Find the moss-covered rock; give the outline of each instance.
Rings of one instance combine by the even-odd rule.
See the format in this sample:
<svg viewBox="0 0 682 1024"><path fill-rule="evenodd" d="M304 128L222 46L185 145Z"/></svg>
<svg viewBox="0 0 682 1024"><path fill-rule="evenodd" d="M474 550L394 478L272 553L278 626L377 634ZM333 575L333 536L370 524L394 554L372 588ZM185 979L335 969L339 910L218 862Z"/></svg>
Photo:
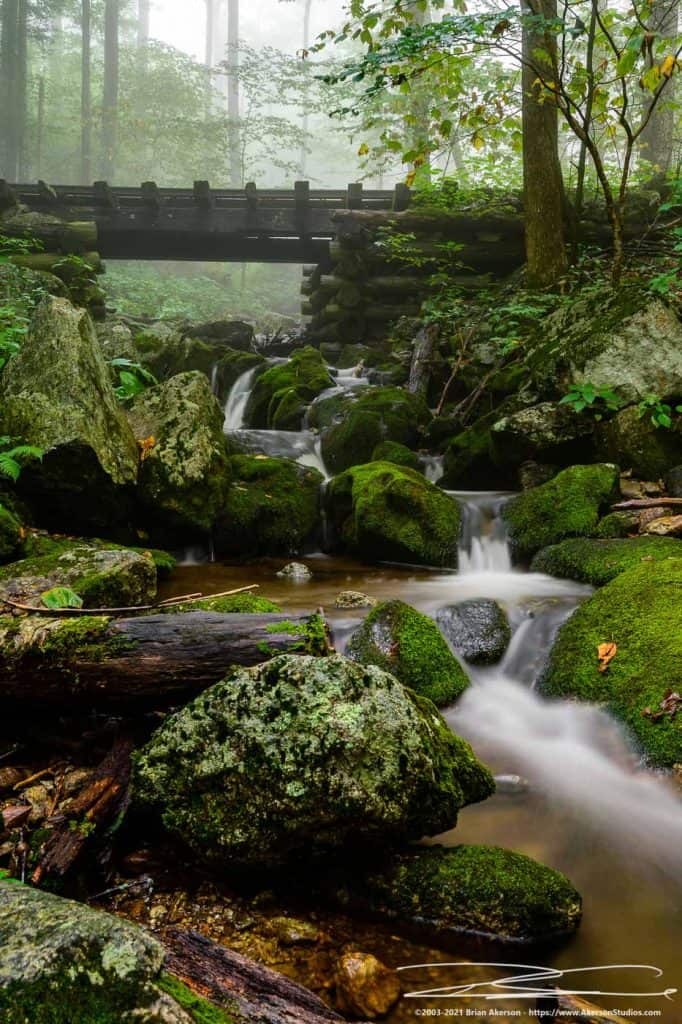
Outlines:
<svg viewBox="0 0 682 1024"><path fill-rule="evenodd" d="M153 438L153 444L145 451L140 470L138 493L145 510L150 532L164 543L187 543L188 539L204 535L210 531L224 505L230 477L223 431L223 415L205 376L199 372L179 374L165 383L149 389L137 398L129 411L129 420L138 442Z"/></svg>
<svg viewBox="0 0 682 1024"><path fill-rule="evenodd" d="M75 541L56 542L53 550L49 553L23 559L0 569L0 595L22 603L37 604L41 594L56 587L68 587L82 598L84 607L97 608L127 607L148 604L155 599L157 587L157 573L151 552L141 553L115 546L97 545Z"/></svg>
<svg viewBox="0 0 682 1024"><path fill-rule="evenodd" d="M215 383L220 401L224 405L231 389L237 380L244 374L250 371L265 370L268 365L267 360L262 355L249 351L228 348L222 351L220 358L215 367Z"/></svg>
<svg viewBox="0 0 682 1024"><path fill-rule="evenodd" d="M665 711L660 705L671 691L679 693L682 687L682 558L666 558L660 561L643 562L618 576L581 605L560 631L541 685L544 692L552 696L571 697L604 705L632 731L653 764L666 768L682 761L682 716L674 714L674 706ZM598 646L605 643L616 643L617 650L606 671L599 672Z"/></svg>
<svg viewBox="0 0 682 1024"><path fill-rule="evenodd" d="M671 558L682 558L682 541L671 537L642 537L627 539L597 539L579 538L569 539L541 550L534 558L531 565L532 570L554 576L571 579L597 586L602 586L624 572L645 562L649 563Z"/></svg>
<svg viewBox="0 0 682 1024"><path fill-rule="evenodd" d="M678 463L682 454L682 428L677 421L672 429L658 428L652 423L650 415L640 416L637 406L630 406L620 411L614 418L599 424L596 433L596 448L598 456L607 461L616 460L623 470L631 469L636 476L644 479L655 480L665 475L668 470Z"/></svg>
<svg viewBox="0 0 682 1024"><path fill-rule="evenodd" d="M441 432L449 421L450 438L445 449L444 470L441 486L449 488L489 488L493 479L497 488L512 487L516 484L515 471L517 465L498 458L493 441L492 427L507 415L511 415L524 405L516 396L506 400L494 409L484 414L463 431L459 423L446 418L439 428L439 419L433 420L428 432L434 439L442 437Z"/></svg>
<svg viewBox="0 0 682 1024"><path fill-rule="evenodd" d="M0 565L8 562L19 556L23 545L22 526L19 520L11 511L0 504Z"/></svg>
<svg viewBox="0 0 682 1024"><path fill-rule="evenodd" d="M625 538L634 533L638 533L639 511L618 511L606 514L600 521L594 531L594 538L607 539Z"/></svg>
<svg viewBox="0 0 682 1024"><path fill-rule="evenodd" d="M253 327L238 321L223 321L215 325L217 330L221 323L225 328L221 337L210 329L212 325L193 325L188 323L167 321L150 325L135 336L135 347L141 362L162 382L180 373L199 371L210 378L214 367L224 359L229 363L231 350L249 351L253 341Z"/></svg>
<svg viewBox="0 0 682 1024"><path fill-rule="evenodd" d="M126 488L136 483L138 468L138 451L135 439L112 388L108 370L89 315L66 300L48 296L41 302L19 353L7 365L0 384L0 432L45 450L44 458L25 467L17 486L20 493L30 498L44 526L95 534L127 516Z"/></svg>
<svg viewBox="0 0 682 1024"><path fill-rule="evenodd" d="M320 487L323 481L322 475L315 470L287 460L245 455L233 457L230 461L233 480L216 526L215 541L217 551L222 554L240 555L271 554L289 555L301 552L307 540L313 536L320 521Z"/></svg>
<svg viewBox="0 0 682 1024"><path fill-rule="evenodd" d="M338 410L331 424L322 433L322 453L325 464L332 473L339 473L351 467L371 461L376 446L384 441L392 441L409 448L417 443L421 432L429 422L430 414L423 398L412 394L399 387L387 388L376 388L346 397L338 404Z"/></svg>
<svg viewBox="0 0 682 1024"><path fill-rule="evenodd" d="M329 520L336 532L339 544L371 561L384 560L438 566L456 567L458 542L461 526L460 509L456 502L414 470L384 462L378 462L354 467L332 480L328 489Z"/></svg>
<svg viewBox="0 0 682 1024"><path fill-rule="evenodd" d="M406 446L393 441L383 441L374 448L370 461L374 462L379 461L387 462L407 467L414 470L419 470L420 465L418 456Z"/></svg>
<svg viewBox="0 0 682 1024"><path fill-rule="evenodd" d="M453 703L470 683L466 674L451 652L440 631L432 619L399 600L392 600L378 604L350 638L346 651L348 657L364 665L375 665L394 676L401 682L440 707Z"/></svg>
<svg viewBox="0 0 682 1024"><path fill-rule="evenodd" d="M300 428L306 408L321 392L333 386L334 382L320 353L311 347L306 347L295 352L287 362L273 366L259 376L249 397L245 414L246 423L253 428L292 430Z"/></svg>
<svg viewBox="0 0 682 1024"><path fill-rule="evenodd" d="M511 639L511 628L505 612L496 601L488 599L474 599L443 607L437 612L436 621L453 648L468 662L474 664L492 664L501 660L506 651Z"/></svg>
<svg viewBox="0 0 682 1024"><path fill-rule="evenodd" d="M605 464L571 466L543 485L531 489L514 498L504 506L503 517L508 527L510 539L515 555L520 558L527 558L540 549L568 537L588 535L594 531L601 514L615 493L619 478L617 466Z"/></svg>
<svg viewBox="0 0 682 1024"><path fill-rule="evenodd" d="M518 465L530 458L564 465L585 460L592 453L594 424L589 416L579 414L569 407L550 402L545 402L513 413L500 419L492 425L491 436L494 460L499 464L506 463Z"/></svg>
<svg viewBox="0 0 682 1024"><path fill-rule="evenodd" d="M196 853L212 861L253 866L283 863L291 856L312 855L334 848L398 841L437 833L454 825L460 807L486 798L494 789L493 779L465 742L452 734L432 704L374 666L364 667L338 656L323 658L282 656L253 669L238 669L167 720L135 757L134 786L137 800L158 810L166 827L187 842Z"/></svg>
<svg viewBox="0 0 682 1024"><path fill-rule="evenodd" d="M392 855L380 870L366 875L361 881L357 894L350 893L347 898L351 904L358 902L373 912L405 924L424 926L439 934L467 932L505 940L532 942L551 940L575 931L580 922L582 910L581 897L566 877L524 855L496 847L462 845L449 848L435 846Z"/></svg>

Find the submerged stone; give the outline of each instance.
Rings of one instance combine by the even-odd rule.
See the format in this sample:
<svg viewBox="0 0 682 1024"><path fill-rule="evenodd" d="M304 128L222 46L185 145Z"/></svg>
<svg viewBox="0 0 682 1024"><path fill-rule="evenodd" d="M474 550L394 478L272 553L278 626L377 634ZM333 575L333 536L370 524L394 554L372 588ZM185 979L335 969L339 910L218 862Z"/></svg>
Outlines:
<svg viewBox="0 0 682 1024"><path fill-rule="evenodd" d="M394 676L402 683L440 707L453 703L469 684L468 677L450 650L435 622L427 616L399 600L390 600L376 606L349 640L346 651L348 657L364 665L375 665Z"/></svg>
<svg viewBox="0 0 682 1024"><path fill-rule="evenodd" d="M199 855L217 863L251 866L281 864L293 856L313 856L335 848L362 847L436 834L454 825L461 806L487 798L495 787L491 776L464 741L452 734L432 704L403 687L395 678L373 666L360 666L340 656L321 658L282 655L254 669L238 669L167 720L135 758L135 789L137 801L157 809L166 827L186 842Z"/></svg>
<svg viewBox="0 0 682 1024"><path fill-rule="evenodd" d="M438 610L436 621L452 646L468 662L474 664L490 664L501 661L511 640L511 628L505 612L496 601L488 599L473 599L460 603L446 606Z"/></svg>

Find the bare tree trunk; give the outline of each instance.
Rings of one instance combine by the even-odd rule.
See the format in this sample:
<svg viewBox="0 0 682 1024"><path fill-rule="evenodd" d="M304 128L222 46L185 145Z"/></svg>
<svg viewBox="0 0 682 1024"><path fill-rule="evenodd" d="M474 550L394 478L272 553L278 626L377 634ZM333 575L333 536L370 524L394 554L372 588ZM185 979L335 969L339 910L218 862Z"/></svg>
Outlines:
<svg viewBox="0 0 682 1024"><path fill-rule="evenodd" d="M82 0L81 11L81 171L80 176L81 184L86 185L92 184L92 109L91 84L91 0Z"/></svg>
<svg viewBox="0 0 682 1024"><path fill-rule="evenodd" d="M675 125L680 113L674 109L675 91L675 79L668 84L665 100L658 103L640 137L639 143L641 157L650 163L656 171L667 172L670 168L673 156ZM678 31L679 11L679 0L653 0L647 27L654 37L675 37ZM646 117L654 99L649 96L645 104L644 117ZM650 67L657 59L649 57L648 63Z"/></svg>
<svg viewBox="0 0 682 1024"><path fill-rule="evenodd" d="M102 120L102 178L110 182L114 176L117 145L118 125L119 48L119 0L105 0L104 65L103 115Z"/></svg>
<svg viewBox="0 0 682 1024"><path fill-rule="evenodd" d="M16 110L16 73L19 20L19 0L5 0L2 4L2 33L0 45L0 176L16 182L18 169L17 123Z"/></svg>
<svg viewBox="0 0 682 1024"><path fill-rule="evenodd" d="M28 179L26 140L27 108L27 82L28 68L27 45L27 0L19 0L18 10L15 100L16 106L15 116L16 120L16 148L17 177L20 182Z"/></svg>
<svg viewBox="0 0 682 1024"><path fill-rule="evenodd" d="M229 126L228 131L228 141L230 156L230 183L233 188L239 188L243 184L240 154L241 150L239 117L240 112L239 63L239 0L228 0L228 35L227 46L229 67L228 82L227 109Z"/></svg>
<svg viewBox="0 0 682 1024"><path fill-rule="evenodd" d="M523 101L523 150L527 272L529 286L533 288L552 287L567 269L567 259L564 241L563 182L558 153L558 111L555 104L540 101L537 79L552 81L553 54L556 47L555 37L547 31L525 25L523 33L523 60L522 79ZM523 14L541 15L548 19L557 17L557 0L521 0Z"/></svg>
<svg viewBox="0 0 682 1024"><path fill-rule="evenodd" d="M304 137L301 144L299 163L301 178L306 177L308 149L306 141L309 130L309 95L310 91L309 82L307 78L303 94L303 105L301 127ZM305 0L303 27L303 49L302 60L307 61L310 44L310 32L312 0ZM306 64L306 74L310 70Z"/></svg>

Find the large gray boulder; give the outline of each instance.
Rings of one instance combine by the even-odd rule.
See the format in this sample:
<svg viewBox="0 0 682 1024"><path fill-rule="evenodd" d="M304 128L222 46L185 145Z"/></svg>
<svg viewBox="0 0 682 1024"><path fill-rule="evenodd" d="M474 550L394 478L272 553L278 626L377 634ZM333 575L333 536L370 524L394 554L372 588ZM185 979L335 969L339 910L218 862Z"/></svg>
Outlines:
<svg viewBox="0 0 682 1024"><path fill-rule="evenodd" d="M138 493L146 511L151 533L163 543L187 542L188 537L204 535L210 531L225 501L230 477L223 430L223 415L206 378L200 371L178 374L165 383L149 389L136 399L128 413L132 429L139 440L150 439L140 469Z"/></svg>
<svg viewBox="0 0 682 1024"><path fill-rule="evenodd" d="M136 757L134 776L137 800L158 810L166 827L187 842L198 855L215 863L263 866L285 862L291 855L313 855L336 848L415 839L454 827L460 807L487 798L495 787L490 773L475 757L468 744L452 734L432 703L402 686L393 676L373 666L360 666L340 656L321 658L283 655L253 669L238 669L166 721Z"/></svg>
<svg viewBox="0 0 682 1024"><path fill-rule="evenodd" d="M123 517L125 509L125 489L137 482L138 448L123 411L115 397L108 370L89 315L65 299L47 295L40 304L19 353L10 360L0 380L0 433L45 450L44 458L24 469L18 489L32 499L44 525L71 532L95 532Z"/></svg>
<svg viewBox="0 0 682 1024"><path fill-rule="evenodd" d="M583 461L583 456L591 451L591 441L594 425L590 417L576 413L573 409L553 402L545 402L513 413L498 420L491 428L493 457L500 463L511 463L517 465L531 458L566 464L577 461Z"/></svg>

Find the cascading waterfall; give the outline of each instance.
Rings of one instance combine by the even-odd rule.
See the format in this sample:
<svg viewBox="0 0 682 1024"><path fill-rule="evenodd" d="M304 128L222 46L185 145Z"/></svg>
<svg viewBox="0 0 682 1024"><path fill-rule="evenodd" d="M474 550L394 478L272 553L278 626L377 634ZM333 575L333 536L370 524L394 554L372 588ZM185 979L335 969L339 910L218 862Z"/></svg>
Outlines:
<svg viewBox="0 0 682 1024"><path fill-rule="evenodd" d="M249 370L238 377L230 391L225 406L224 433L240 430L243 428L246 408L256 374L257 367Z"/></svg>
<svg viewBox="0 0 682 1024"><path fill-rule="evenodd" d="M585 587L533 574L513 572L500 511L507 496L495 494L457 494L464 505L464 524L459 563L472 584L479 575L486 597L497 597L507 608L515 633L504 660L495 668L469 669L473 684L446 716L454 730L471 741L484 758L492 759L501 772L522 774L536 791L545 793L555 805L579 818L617 849L678 879L682 846L682 812L679 801L662 779L642 769L623 729L604 710L585 704L543 699L534 690L557 631L587 592ZM522 578L529 585L523 597L517 591ZM536 580L538 595L534 600L530 592Z"/></svg>

